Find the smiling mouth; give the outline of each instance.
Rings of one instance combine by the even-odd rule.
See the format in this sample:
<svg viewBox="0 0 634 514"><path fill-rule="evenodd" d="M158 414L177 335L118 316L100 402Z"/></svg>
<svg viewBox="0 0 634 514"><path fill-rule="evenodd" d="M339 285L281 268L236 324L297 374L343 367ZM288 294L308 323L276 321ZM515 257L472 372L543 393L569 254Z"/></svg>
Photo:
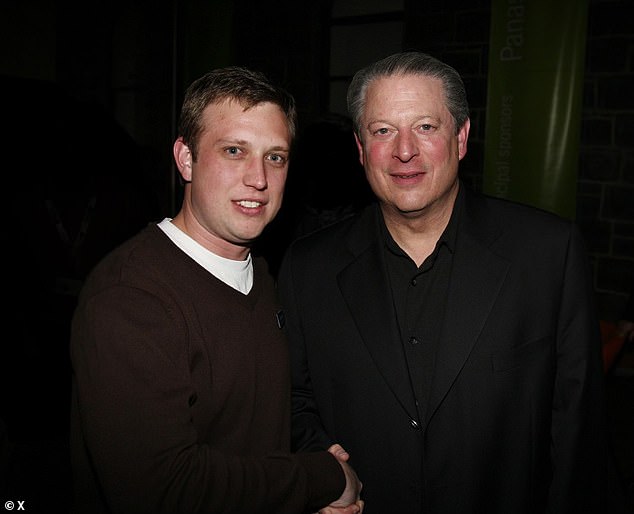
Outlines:
<svg viewBox="0 0 634 514"><path fill-rule="evenodd" d="M421 176L425 174L425 172L414 172L416 173L400 174L392 174L392 177L396 179L405 180L416 178Z"/></svg>
<svg viewBox="0 0 634 514"><path fill-rule="evenodd" d="M256 208L261 206L263 204L260 202L255 201L241 200L243 201L238 201L237 204L243 207L248 208Z"/></svg>

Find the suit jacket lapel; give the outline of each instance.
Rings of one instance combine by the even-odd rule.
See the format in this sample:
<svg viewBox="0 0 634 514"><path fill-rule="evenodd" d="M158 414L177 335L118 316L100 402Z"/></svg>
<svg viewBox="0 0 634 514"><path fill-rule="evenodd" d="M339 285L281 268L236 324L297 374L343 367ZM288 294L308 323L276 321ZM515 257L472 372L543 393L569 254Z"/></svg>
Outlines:
<svg viewBox="0 0 634 514"><path fill-rule="evenodd" d="M489 247L500 234L494 219L490 219L479 201L467 194L455 252L444 320L429 401L425 416L428 423L459 374L489 315L507 273L509 262L493 253ZM350 231L354 235L348 243L354 259L339 273L339 285L358 330L380 373L390 389L412 419L417 419L415 400L409 379L406 362L394 313L394 309L377 226L378 207L363 214L358 222L363 229Z"/></svg>
<svg viewBox="0 0 634 514"><path fill-rule="evenodd" d="M339 273L339 286L360 334L379 372L388 386L411 419L418 419L413 392L410 383L405 358L395 317L392 296L383 259L381 242L377 237L378 230L376 216L379 210L374 210L374 217L368 212L359 220L359 224L365 224L365 228L357 233L357 237L349 242L349 246L355 256L353 261Z"/></svg>
<svg viewBox="0 0 634 514"><path fill-rule="evenodd" d="M498 230L482 221L486 214L469 198L459 233L454 258L443 327L440 338L429 404L426 413L426 424L430 420L459 374L489 315L507 273L509 262L495 254L488 247L499 235Z"/></svg>

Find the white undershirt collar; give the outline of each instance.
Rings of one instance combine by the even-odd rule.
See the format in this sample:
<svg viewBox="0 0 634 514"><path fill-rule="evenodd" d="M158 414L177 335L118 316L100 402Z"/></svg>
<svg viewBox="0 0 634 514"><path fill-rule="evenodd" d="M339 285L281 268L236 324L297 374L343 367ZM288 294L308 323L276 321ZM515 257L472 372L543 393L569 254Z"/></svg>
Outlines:
<svg viewBox="0 0 634 514"><path fill-rule="evenodd" d="M253 286L253 267L251 253L245 260L240 261L224 258L208 250L193 239L171 222L171 218L166 218L156 225L184 252L213 275L231 287L247 295Z"/></svg>

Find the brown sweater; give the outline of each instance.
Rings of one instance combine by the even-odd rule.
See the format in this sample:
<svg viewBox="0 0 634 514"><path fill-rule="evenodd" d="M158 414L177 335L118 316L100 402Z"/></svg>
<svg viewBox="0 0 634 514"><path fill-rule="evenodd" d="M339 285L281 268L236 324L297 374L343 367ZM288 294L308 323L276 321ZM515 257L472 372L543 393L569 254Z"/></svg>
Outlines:
<svg viewBox="0 0 634 514"><path fill-rule="evenodd" d="M102 260L90 276L83 289L73 321L71 343L73 381L71 448L77 512L155 513L298 513L314 511L339 497L346 482L339 465L327 452L290 455L290 384L287 346L275 314L280 310L264 260L254 259L254 286L247 296L222 283L175 246L155 224L150 226Z"/></svg>

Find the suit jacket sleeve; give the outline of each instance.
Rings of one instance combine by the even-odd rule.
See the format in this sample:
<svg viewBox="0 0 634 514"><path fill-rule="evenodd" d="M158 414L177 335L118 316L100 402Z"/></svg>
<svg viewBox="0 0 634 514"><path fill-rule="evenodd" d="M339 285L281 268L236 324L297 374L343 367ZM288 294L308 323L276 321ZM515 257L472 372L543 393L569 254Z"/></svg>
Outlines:
<svg viewBox="0 0 634 514"><path fill-rule="evenodd" d="M549 498L549 512L601 512L605 492L603 487L607 460L607 450L603 379L599 331L586 251L577 227L573 227L569 243L558 318L556 356L557 369L552 412L552 449L553 476Z"/></svg>
<svg viewBox="0 0 634 514"><path fill-rule="evenodd" d="M302 331L300 314L296 308L298 304L294 296L292 246L283 261L280 271L278 285L281 299L284 309L287 313L285 325L290 348L292 387L292 451L311 451L327 449L333 442L323 426L313 393Z"/></svg>

